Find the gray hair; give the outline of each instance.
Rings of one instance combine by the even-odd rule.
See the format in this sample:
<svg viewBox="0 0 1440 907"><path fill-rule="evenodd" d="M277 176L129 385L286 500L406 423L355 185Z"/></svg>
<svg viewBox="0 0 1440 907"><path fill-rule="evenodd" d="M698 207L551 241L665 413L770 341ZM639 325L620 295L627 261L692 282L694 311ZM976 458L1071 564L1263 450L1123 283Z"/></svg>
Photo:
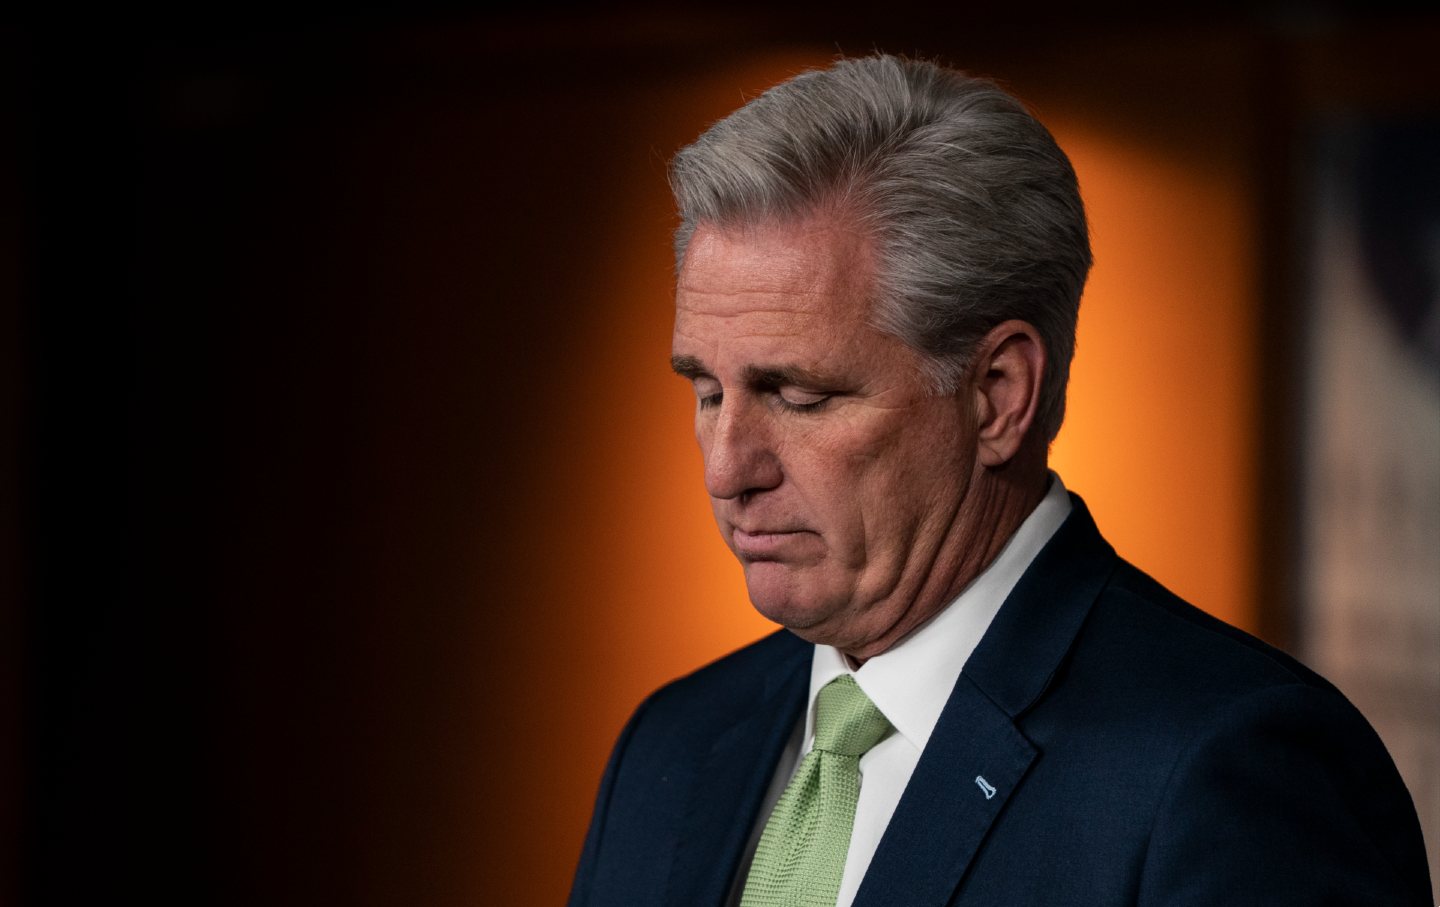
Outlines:
<svg viewBox="0 0 1440 907"><path fill-rule="evenodd" d="M722 228L801 218L831 210L843 212L871 239L878 254L874 324L923 354L937 393L954 393L977 343L995 326L1013 317L1033 324L1045 345L1049 362L1042 383L1036 422L1050 442L1061 426L1080 297L1091 262L1086 219L1073 168L1048 131L1017 100L990 82L923 61L883 56L840 60L828 69L807 71L772 88L717 123L674 158L669 175L682 220L674 238L678 271L695 228L705 222Z"/></svg>

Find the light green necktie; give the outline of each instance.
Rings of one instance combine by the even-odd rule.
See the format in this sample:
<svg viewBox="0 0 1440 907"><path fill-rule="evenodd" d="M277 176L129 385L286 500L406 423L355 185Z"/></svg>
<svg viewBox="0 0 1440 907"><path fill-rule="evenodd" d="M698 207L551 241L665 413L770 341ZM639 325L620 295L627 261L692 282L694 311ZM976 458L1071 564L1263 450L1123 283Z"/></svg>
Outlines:
<svg viewBox="0 0 1440 907"><path fill-rule="evenodd" d="M834 907L848 851L860 785L859 758L885 736L892 727L848 674L828 683L818 694L814 745L784 791L763 830L742 896L741 907Z"/></svg>

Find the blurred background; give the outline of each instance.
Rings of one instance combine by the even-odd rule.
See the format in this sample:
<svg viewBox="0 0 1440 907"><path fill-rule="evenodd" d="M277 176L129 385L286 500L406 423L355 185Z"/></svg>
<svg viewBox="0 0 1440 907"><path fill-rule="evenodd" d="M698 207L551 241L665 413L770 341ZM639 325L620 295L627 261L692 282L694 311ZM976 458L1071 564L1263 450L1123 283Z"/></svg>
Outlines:
<svg viewBox="0 0 1440 907"><path fill-rule="evenodd" d="M1032 106L1073 158L1089 208L1097 263L1083 303L1069 415L1052 460L1122 554L1198 605L1299 655L1335 681L1379 728L1417 800L1435 872L1440 868L1440 320L1440 17L1381 4L1267 3L1137 13L1104 3L1073 11L890 4L881 12L805 3L783 12L746 4L506 7L480 16L447 7L331 18L12 22L0 28L0 820L0 904L81 903L127 894L221 905L562 904L609 747L632 708L656 686L768 632L711 523L691 433L692 393L668 371L672 216L664 165L678 147L760 90L801 69L874 49L929 56L998 80Z"/></svg>

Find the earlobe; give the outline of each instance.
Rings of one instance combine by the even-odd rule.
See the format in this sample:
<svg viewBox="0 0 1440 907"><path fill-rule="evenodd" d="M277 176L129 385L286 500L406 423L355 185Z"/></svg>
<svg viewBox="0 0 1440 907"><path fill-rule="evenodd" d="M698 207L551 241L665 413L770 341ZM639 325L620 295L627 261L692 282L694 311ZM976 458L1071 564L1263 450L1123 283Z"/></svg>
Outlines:
<svg viewBox="0 0 1440 907"><path fill-rule="evenodd" d="M1034 426L1042 377L1046 366L1046 351L1036 329L1028 322L1013 320L1000 324L986 335L979 348L975 366L976 383L977 451L980 464L992 468L1003 466L1017 455Z"/></svg>

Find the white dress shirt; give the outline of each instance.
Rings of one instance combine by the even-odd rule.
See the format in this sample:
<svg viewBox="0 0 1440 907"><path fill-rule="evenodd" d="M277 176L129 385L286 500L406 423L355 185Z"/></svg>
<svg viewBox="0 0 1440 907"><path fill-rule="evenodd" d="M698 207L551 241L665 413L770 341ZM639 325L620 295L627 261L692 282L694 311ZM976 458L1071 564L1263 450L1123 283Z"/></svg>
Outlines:
<svg viewBox="0 0 1440 907"><path fill-rule="evenodd" d="M849 849L836 907L850 907L871 860L964 665L1022 574L1068 515L1072 506L1060 478L1052 472L1048 492L990 565L968 584L953 602L891 648L853 669L846 655L827 645L816 645L812 663L808 706L778 763L732 891L731 903L738 906L752 856L766 821L800 761L813 745L816 696L829 681L848 673L896 729L860 759L861 783Z"/></svg>

